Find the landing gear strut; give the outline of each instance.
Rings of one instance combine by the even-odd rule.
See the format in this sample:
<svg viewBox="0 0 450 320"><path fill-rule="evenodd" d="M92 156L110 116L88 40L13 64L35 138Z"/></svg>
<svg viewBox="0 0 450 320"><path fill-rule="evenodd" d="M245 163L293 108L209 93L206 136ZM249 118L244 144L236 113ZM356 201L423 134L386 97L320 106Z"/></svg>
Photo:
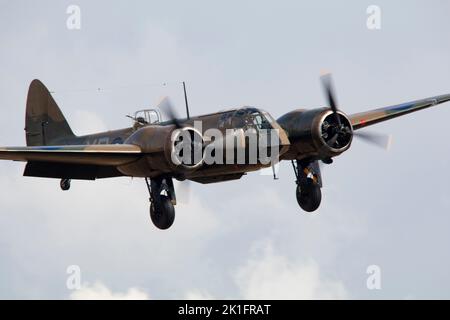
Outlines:
<svg viewBox="0 0 450 320"><path fill-rule="evenodd" d="M171 227L175 218L175 210L174 205L176 204L176 200L172 177L165 177L152 179L147 178L145 179L150 196L150 217L153 223L158 229L165 230Z"/></svg>
<svg viewBox="0 0 450 320"><path fill-rule="evenodd" d="M70 189L71 185L71 180L69 179L61 179L60 184L61 189L64 191L68 191Z"/></svg>
<svg viewBox="0 0 450 320"><path fill-rule="evenodd" d="M292 163L296 177L296 182L297 186L296 191L297 202L302 209L307 212L312 212L318 209L320 205L322 196L321 195L322 180L319 166L317 161L309 162L309 163L300 161L292 161Z"/></svg>

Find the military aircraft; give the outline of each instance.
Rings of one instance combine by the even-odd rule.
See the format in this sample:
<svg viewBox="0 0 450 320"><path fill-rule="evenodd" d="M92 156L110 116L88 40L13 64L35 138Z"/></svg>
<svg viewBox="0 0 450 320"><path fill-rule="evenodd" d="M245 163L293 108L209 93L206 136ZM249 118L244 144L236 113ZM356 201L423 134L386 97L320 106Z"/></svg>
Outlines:
<svg viewBox="0 0 450 320"><path fill-rule="evenodd" d="M28 92L25 123L26 147L10 147L0 148L0 159L27 162L23 176L60 179L61 190L69 190L72 179L91 180L124 176L145 178L150 197L150 217L156 227L163 230L170 228L174 222L176 198L173 180L188 180L205 184L236 180L249 172L268 167L274 164L245 161L241 163L205 163L204 158L193 162L174 161L173 154L180 142L175 132L187 132L192 139L185 141L192 145L191 151L199 145L201 150L217 141L204 135L208 129L215 129L227 135L230 129L234 129L233 140L239 140L239 148L248 151L249 143L242 131L249 128L256 132L268 129L277 131L276 149L278 153L278 161L291 161L295 175L297 200L300 207L307 212L314 212L320 206L322 182L319 161L330 165L334 158L349 149L355 135L369 142L379 143L378 137L359 130L375 124L443 103L450 100L450 94L433 97L349 115L338 109L330 73L321 77L328 106L314 109L297 109L283 115L276 120L263 110L252 107L244 107L190 118L186 94L187 117L180 119L169 102L161 107L168 115L164 122L158 109L140 110L132 117L134 124L128 128L83 136L75 135L48 89L38 80L32 81ZM202 129L195 128L195 122L201 122ZM201 143L194 144L199 138Z"/></svg>

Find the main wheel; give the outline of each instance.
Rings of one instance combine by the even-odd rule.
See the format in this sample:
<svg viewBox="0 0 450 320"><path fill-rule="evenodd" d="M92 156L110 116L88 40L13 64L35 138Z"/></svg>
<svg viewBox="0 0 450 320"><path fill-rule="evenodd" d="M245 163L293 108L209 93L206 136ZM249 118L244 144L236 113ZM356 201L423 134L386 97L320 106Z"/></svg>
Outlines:
<svg viewBox="0 0 450 320"><path fill-rule="evenodd" d="M304 211L308 212L312 212L318 209L320 205L321 201L321 190L320 186L311 179L308 178L304 184L300 184L297 186L296 193L297 201L299 205Z"/></svg>
<svg viewBox="0 0 450 320"><path fill-rule="evenodd" d="M69 179L62 179L60 182L60 186L63 191L68 191L70 189L71 185L71 180Z"/></svg>
<svg viewBox="0 0 450 320"><path fill-rule="evenodd" d="M150 216L153 223L158 229L165 230L170 228L174 222L175 218L175 210L173 205L171 201L168 196L163 195L159 195L160 198L155 200L150 207Z"/></svg>

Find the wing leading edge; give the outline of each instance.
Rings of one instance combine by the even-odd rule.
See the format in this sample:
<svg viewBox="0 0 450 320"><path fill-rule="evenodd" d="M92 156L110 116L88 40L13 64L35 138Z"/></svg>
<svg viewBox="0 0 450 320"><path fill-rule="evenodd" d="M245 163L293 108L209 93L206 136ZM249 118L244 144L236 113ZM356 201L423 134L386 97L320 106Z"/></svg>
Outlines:
<svg viewBox="0 0 450 320"><path fill-rule="evenodd" d="M47 162L69 164L94 165L99 166L120 166L138 160L142 154L141 149L135 145L113 144L115 145L88 145L48 146L24 147L10 147L0 148L0 160L8 160L30 162Z"/></svg>
<svg viewBox="0 0 450 320"><path fill-rule="evenodd" d="M348 117L352 124L354 131L374 124L392 119L401 116L437 105L443 103L450 101L450 94L447 94L414 101L391 106L354 114Z"/></svg>

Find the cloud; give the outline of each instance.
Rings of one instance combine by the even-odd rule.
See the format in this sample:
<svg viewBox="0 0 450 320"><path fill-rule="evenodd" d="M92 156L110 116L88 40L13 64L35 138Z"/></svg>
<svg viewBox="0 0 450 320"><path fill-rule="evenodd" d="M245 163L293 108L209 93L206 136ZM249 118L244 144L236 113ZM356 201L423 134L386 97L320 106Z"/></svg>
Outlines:
<svg viewBox="0 0 450 320"><path fill-rule="evenodd" d="M148 300L150 299L148 294L142 290L138 288L130 288L124 293L113 292L103 284L100 282L95 282L92 286L88 284L83 285L81 289L75 291L69 296L73 300Z"/></svg>
<svg viewBox="0 0 450 320"><path fill-rule="evenodd" d="M311 259L305 262L292 259L280 254L276 254L271 243L268 242L256 249L257 254L248 259L245 263L236 269L231 278L238 289L237 298L247 300L277 300L286 299L290 300L347 299L349 296L347 290L342 282L325 278L321 273L320 269L317 263ZM200 290L192 290L186 294L185 298L193 300L207 300L214 299L212 295L208 292Z"/></svg>
<svg viewBox="0 0 450 320"><path fill-rule="evenodd" d="M252 258L242 267L238 271L235 276L236 281L239 287L242 298L247 299L303 299L307 300L314 299L344 299L348 297L347 292L344 286L341 282L324 278L321 274L318 264L312 260L304 262L297 261L290 259L285 256L275 254L271 246L268 246L262 256L258 258Z"/></svg>
<svg viewBox="0 0 450 320"><path fill-rule="evenodd" d="M73 291L70 295L70 299L73 300L150 300L149 294L145 291L139 288L134 287L127 289L125 293L119 292L112 292L106 285L99 281L96 281L92 286L88 282L81 287L83 288ZM185 300L213 300L214 298L211 294L204 290L199 290L195 289L187 292L184 297Z"/></svg>
<svg viewBox="0 0 450 320"><path fill-rule="evenodd" d="M91 134L97 132L103 132L107 130L107 126L99 115L92 111L80 110L76 110L73 119L68 119L68 121L74 131L78 135L82 135Z"/></svg>
<svg viewBox="0 0 450 320"><path fill-rule="evenodd" d="M326 278L322 275L318 265L313 259L305 262L292 259L280 254L276 254L270 241L262 244L258 243L254 254L240 266L234 269L234 272L229 275L229 282L234 283L237 292L233 295L232 299L257 300L263 300L268 299L272 300L289 299L309 300L322 299L345 299L349 297L347 290L342 282ZM86 284L79 290L73 292L69 297L74 300L143 300L150 299L148 293L138 288L133 287L128 289L125 293L114 293L102 283L98 281L92 285ZM187 291L183 298L187 300L212 300L218 297L203 289L192 289Z"/></svg>
<svg viewBox="0 0 450 320"><path fill-rule="evenodd" d="M185 295L184 299L189 300L213 300L214 298L209 292L202 290L196 290L198 289L190 291Z"/></svg>

